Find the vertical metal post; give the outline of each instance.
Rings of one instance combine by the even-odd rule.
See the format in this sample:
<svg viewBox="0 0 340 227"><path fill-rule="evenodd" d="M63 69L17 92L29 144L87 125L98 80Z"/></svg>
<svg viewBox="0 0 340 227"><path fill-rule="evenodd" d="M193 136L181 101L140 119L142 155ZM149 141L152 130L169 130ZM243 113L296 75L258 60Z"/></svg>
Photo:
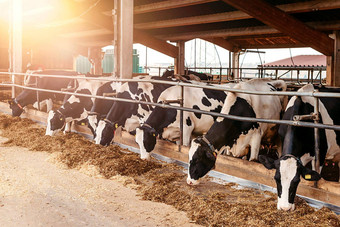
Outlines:
<svg viewBox="0 0 340 227"><path fill-rule="evenodd" d="M314 81L313 75L313 71L314 72L312 68L311 70L311 81L312 85Z"/></svg>
<svg viewBox="0 0 340 227"><path fill-rule="evenodd" d="M319 142L320 138L319 137L319 130L318 128L314 128L315 146L315 172L316 170L319 174L320 172L320 159ZM319 121L319 101L318 97L313 98L315 99L314 112L315 116L314 123L318 123ZM317 181L315 181L314 186L317 187Z"/></svg>
<svg viewBox="0 0 340 227"><path fill-rule="evenodd" d="M37 102L37 106L39 111L41 110L40 105L40 100L39 91L36 91ZM36 79L35 85L38 89L38 77L35 77Z"/></svg>
<svg viewBox="0 0 340 227"><path fill-rule="evenodd" d="M158 75L160 78L161 74L161 67L159 67L158 70Z"/></svg>
<svg viewBox="0 0 340 227"><path fill-rule="evenodd" d="M278 69L276 69L275 72L275 77L277 81L278 78Z"/></svg>
<svg viewBox="0 0 340 227"><path fill-rule="evenodd" d="M180 110L180 143L178 149L180 153L181 151L181 147L183 144L183 119L184 121L183 116L183 110ZM182 84L181 89L180 102L180 106L183 107L184 103L184 87Z"/></svg>
<svg viewBox="0 0 340 227"><path fill-rule="evenodd" d="M222 68L220 68L220 75L219 84L221 84L222 80Z"/></svg>

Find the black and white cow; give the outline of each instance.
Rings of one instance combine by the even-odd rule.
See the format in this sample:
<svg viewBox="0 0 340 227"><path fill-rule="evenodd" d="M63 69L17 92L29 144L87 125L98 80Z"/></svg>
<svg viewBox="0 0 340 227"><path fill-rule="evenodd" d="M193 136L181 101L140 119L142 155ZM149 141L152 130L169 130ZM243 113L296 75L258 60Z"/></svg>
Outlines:
<svg viewBox="0 0 340 227"><path fill-rule="evenodd" d="M96 127L97 129L98 122L100 119L104 119L107 114L111 108L114 102L113 100L109 100L96 98L93 105L91 109L88 113L87 122L88 120L88 126L90 129L94 137L95 137ZM104 84L97 90L96 96L102 96L106 93L107 94L113 94L117 92L116 88L122 84L115 82L108 82Z"/></svg>
<svg viewBox="0 0 340 227"><path fill-rule="evenodd" d="M278 199L277 208L284 210L294 210L294 200L299 182L300 182L300 176L306 180L311 181L316 181L321 178L320 174L304 166L309 162L314 159L315 155L314 144L314 129L310 128L281 125L278 132L283 139L283 145L282 156L277 160L272 159L265 156L260 156L259 160L267 169L276 169L275 178L277 186ZM326 158L327 159L339 162L340 158L340 131L319 129L320 141L319 150L320 148L320 164L321 168ZM320 122L325 124L336 125L340 125L340 99L334 98L320 98L319 108L320 114ZM306 115L314 112L314 97L295 96L290 99L283 118L285 120L293 120L293 115ZM314 92L313 85L306 85L297 92ZM319 92L340 92L339 88L321 88Z"/></svg>
<svg viewBox="0 0 340 227"><path fill-rule="evenodd" d="M129 132L133 132L140 124L140 122L147 118L153 109L153 107L148 105L123 102L115 101L110 110L106 116L106 118L99 121L96 129L95 136L95 143L103 145L109 145L113 139L114 135L114 131L120 126L123 126L125 130ZM155 83L155 84L144 82L127 82L122 85L119 90L117 94L117 98L122 98L127 99L144 101L153 102L157 102L158 98L162 92L166 89L172 85L160 84ZM157 80L173 81L174 80L157 77L153 77L152 79ZM139 77L140 80L144 77Z"/></svg>
<svg viewBox="0 0 340 227"><path fill-rule="evenodd" d="M192 142L189 152L189 164L187 184L197 184L199 179L209 172L215 165L217 153L222 147L227 149L234 157L241 157L247 155L250 146L250 160L256 160L258 157L261 139L272 135L276 128L275 125L264 123L238 121L225 118L219 117L209 130L205 136L196 138ZM229 92L226 99L223 107L221 113L238 116L257 118L274 119L280 119L280 114L284 109L285 101L285 97L273 96L270 95L266 96L253 95ZM249 91L259 91L266 92L286 90L286 86L285 82L280 80L274 81L266 79L255 79L237 84L234 88Z"/></svg>
<svg viewBox="0 0 340 227"><path fill-rule="evenodd" d="M183 77L188 80L212 80L213 78L213 76L209 73L201 73L189 70L186 70L185 73L185 75L180 75ZM174 70L167 70L163 73L162 77L165 78L176 78L177 80L175 73L174 75Z"/></svg>
<svg viewBox="0 0 340 227"><path fill-rule="evenodd" d="M78 121L83 120L87 118L87 112L91 110L92 106L93 106L94 98L85 97L72 95L58 110L54 110L50 111L48 117L47 122L46 135L52 136L65 127L65 125L68 126L71 121ZM96 80L86 79L77 79L78 83L78 87L75 93L85 94L92 95L96 95L99 88L108 82ZM110 81L110 87L111 85L114 91L116 83L111 83ZM65 131L69 131L71 129L65 129Z"/></svg>
<svg viewBox="0 0 340 227"><path fill-rule="evenodd" d="M146 121L146 122L136 129L136 142L139 144L141 157L143 159L149 159L150 153L154 148L156 143L156 136L172 141L177 141L180 137L180 111L168 108L155 107L151 114ZM184 107L213 112L221 112L223 104L226 97L226 92L222 91L199 88L185 87L184 90ZM183 115L184 122L183 123L183 145L189 146L192 133L198 134L202 134L207 132L216 119L216 118L209 115L188 112L184 112ZM161 103L167 100L180 100L181 87L175 86L167 89L161 94L158 100Z"/></svg>
<svg viewBox="0 0 340 227"><path fill-rule="evenodd" d="M10 107L12 110L12 116L20 116L24 110L24 107L33 103L33 107L37 108L38 105L37 100L37 92L33 90L24 89L17 97L9 101ZM54 90L59 91L63 88L66 88L74 79L58 78L54 78L27 76L25 77L25 84L28 85L32 84L36 84L38 88ZM52 100L63 101L64 95L46 92L39 92L39 96L40 106L47 105L47 112L51 110L53 105ZM79 75L78 73L73 71L53 70L47 70L43 71L32 71L28 74L43 74L56 75L75 76Z"/></svg>

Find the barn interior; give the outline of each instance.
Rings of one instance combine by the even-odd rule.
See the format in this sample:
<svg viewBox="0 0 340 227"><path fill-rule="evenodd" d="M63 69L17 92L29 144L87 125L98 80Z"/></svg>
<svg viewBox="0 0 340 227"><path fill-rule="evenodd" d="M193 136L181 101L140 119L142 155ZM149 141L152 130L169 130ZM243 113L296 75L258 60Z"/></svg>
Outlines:
<svg viewBox="0 0 340 227"><path fill-rule="evenodd" d="M249 49L312 47L327 57L327 68L326 85L340 87L340 0L177 0L47 0L0 0L0 6L3 12L0 17L0 72L24 73L27 63L42 65L47 69L75 69L75 58L80 55L88 57L91 63L92 74L102 74L102 48L108 45L114 45L114 76L127 79L133 78L132 63L133 43L139 43L174 58L175 73L184 74L185 68L185 42L198 38L208 41L229 51L232 58L230 64L234 70L229 74L236 80L239 76L240 54ZM321 200L340 206L339 201L338 184L334 183L327 183L316 188L306 184L300 190L306 196L317 197ZM242 171L250 166L242 160L235 160L229 157L223 157L217 166L218 170L231 172L238 176L251 179L254 175ZM188 148L182 153L168 151L175 147L164 143L160 145L165 149L159 153L182 161L187 159ZM258 178L261 183L273 185L272 176L268 176L267 172L258 168ZM46 119L46 113L31 111L26 114L36 120ZM124 142L131 147L136 145L133 137L124 132ZM78 127L80 132L84 132L82 127Z"/></svg>

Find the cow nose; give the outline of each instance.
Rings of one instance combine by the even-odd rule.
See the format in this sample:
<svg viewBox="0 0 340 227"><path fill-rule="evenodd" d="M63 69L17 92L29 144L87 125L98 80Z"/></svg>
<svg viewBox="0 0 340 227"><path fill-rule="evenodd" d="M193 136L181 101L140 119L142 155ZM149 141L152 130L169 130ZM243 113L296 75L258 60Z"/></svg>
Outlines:
<svg viewBox="0 0 340 227"><path fill-rule="evenodd" d="M190 185L196 185L200 183L196 180L192 179L189 177L187 179L187 184Z"/></svg>
<svg viewBox="0 0 340 227"><path fill-rule="evenodd" d="M287 211L291 211L289 210L293 211L295 209L295 205L293 203L292 205L285 206L281 206L277 208L280 210Z"/></svg>

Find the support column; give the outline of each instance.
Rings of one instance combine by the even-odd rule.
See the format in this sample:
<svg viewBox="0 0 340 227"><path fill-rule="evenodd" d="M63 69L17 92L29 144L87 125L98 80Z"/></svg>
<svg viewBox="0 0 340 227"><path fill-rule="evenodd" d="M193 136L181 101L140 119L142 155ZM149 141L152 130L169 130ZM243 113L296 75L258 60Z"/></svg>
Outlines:
<svg viewBox="0 0 340 227"><path fill-rule="evenodd" d="M102 69L102 54L101 49L100 47L97 47L93 48L88 48L88 58L91 64L91 69L90 73L93 74L98 75L102 75L103 70Z"/></svg>
<svg viewBox="0 0 340 227"><path fill-rule="evenodd" d="M114 39L113 43L114 47L114 74L116 77L130 79L128 78L132 78L132 72L133 62L132 58L133 52L133 1L119 0L114 0L114 8L112 12L113 17L114 29Z"/></svg>
<svg viewBox="0 0 340 227"><path fill-rule="evenodd" d="M335 34L334 57L334 62L333 60L334 68L333 72L334 74L334 86L339 87L340 87L340 31L335 31L334 34Z"/></svg>
<svg viewBox="0 0 340 227"><path fill-rule="evenodd" d="M232 78L235 79L239 79L239 63L240 51L236 51L238 52L232 52Z"/></svg>
<svg viewBox="0 0 340 227"><path fill-rule="evenodd" d="M9 71L12 72L17 73L21 73L22 71L22 0L12 0L10 6L10 10L9 15L10 19L9 38ZM15 83L19 81L15 78L20 78L22 77L18 77L12 76L12 82ZM14 98L16 95L15 89L13 86L12 91L12 97Z"/></svg>
<svg viewBox="0 0 340 227"><path fill-rule="evenodd" d="M334 38L334 52L333 56L327 56L326 83L328 85L333 86L340 87L340 33L339 31L335 31L332 35L332 38Z"/></svg>
<svg viewBox="0 0 340 227"><path fill-rule="evenodd" d="M178 48L179 48L178 56L179 57L175 58L175 74L185 75L185 41L178 41L177 43Z"/></svg>

